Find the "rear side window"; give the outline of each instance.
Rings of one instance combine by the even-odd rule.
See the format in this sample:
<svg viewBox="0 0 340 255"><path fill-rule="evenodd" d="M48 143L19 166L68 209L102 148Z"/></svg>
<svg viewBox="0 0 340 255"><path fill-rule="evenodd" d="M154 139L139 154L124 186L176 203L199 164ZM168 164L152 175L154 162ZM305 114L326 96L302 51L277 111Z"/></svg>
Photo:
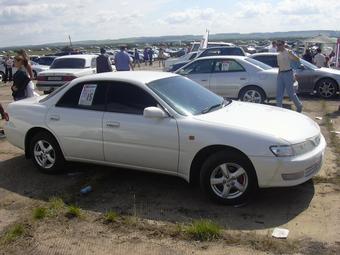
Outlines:
<svg viewBox="0 0 340 255"><path fill-rule="evenodd" d="M277 58L276 56L255 56L254 59L255 59L270 66L276 68L274 67L278 67Z"/></svg>
<svg viewBox="0 0 340 255"><path fill-rule="evenodd" d="M107 111L112 112L130 114L142 115L145 108L153 106L157 107L158 103L151 95L142 89L134 85L127 83L117 82L113 82L108 86L107 107Z"/></svg>
<svg viewBox="0 0 340 255"><path fill-rule="evenodd" d="M235 47L237 48L223 48L222 51L221 55L230 55L243 56L245 55L243 51L239 48Z"/></svg>
<svg viewBox="0 0 340 255"><path fill-rule="evenodd" d="M63 96L59 101L56 106L58 107L73 108L91 110L102 111L106 110L105 109L106 85L104 84L94 82L92 83L84 83L78 84L69 89Z"/></svg>
<svg viewBox="0 0 340 255"><path fill-rule="evenodd" d="M216 62L214 68L214 72L241 72L245 71L245 70L242 65L235 61L236 60L227 59L224 59L220 60L216 60Z"/></svg>

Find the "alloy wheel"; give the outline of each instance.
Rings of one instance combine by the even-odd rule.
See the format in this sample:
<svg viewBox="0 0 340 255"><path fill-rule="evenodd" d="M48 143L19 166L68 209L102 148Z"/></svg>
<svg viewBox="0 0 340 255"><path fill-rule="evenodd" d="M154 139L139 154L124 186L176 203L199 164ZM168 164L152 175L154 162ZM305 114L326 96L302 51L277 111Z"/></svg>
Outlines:
<svg viewBox="0 0 340 255"><path fill-rule="evenodd" d="M48 142L44 140L41 140L37 141L34 147L34 157L39 166L45 169L49 169L53 167L56 161L56 156L55 151L52 145Z"/></svg>
<svg viewBox="0 0 340 255"><path fill-rule="evenodd" d="M257 103L261 103L262 101L262 95L256 90L247 90L244 95L243 97L243 101L248 102Z"/></svg>
<svg viewBox="0 0 340 255"><path fill-rule="evenodd" d="M318 88L318 91L321 96L325 98L329 98L333 96L335 94L336 90L336 88L334 82L327 80L323 81L322 81Z"/></svg>

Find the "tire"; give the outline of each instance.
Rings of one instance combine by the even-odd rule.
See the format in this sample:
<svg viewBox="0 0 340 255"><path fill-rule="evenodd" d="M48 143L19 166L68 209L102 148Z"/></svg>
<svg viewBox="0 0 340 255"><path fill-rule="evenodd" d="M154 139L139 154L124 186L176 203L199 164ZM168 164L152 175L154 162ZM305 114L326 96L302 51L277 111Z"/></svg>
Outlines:
<svg viewBox="0 0 340 255"><path fill-rule="evenodd" d="M258 186L256 174L254 168L247 158L241 155L227 151L221 151L212 155L203 163L200 174L200 182L201 190L213 201L221 204L230 205L242 204L248 201L251 195L255 194ZM238 173L237 175L233 176L234 173ZM229 191L229 193L222 194Z"/></svg>
<svg viewBox="0 0 340 255"><path fill-rule="evenodd" d="M317 82L317 84L316 88L318 96L325 99L331 98L335 96L338 90L338 85L334 80L326 78L327 79L321 79L321 80Z"/></svg>
<svg viewBox="0 0 340 255"><path fill-rule="evenodd" d="M241 101L248 102L256 103L260 103L262 104L266 100L266 96L262 89L258 87L254 86L250 86L241 90L240 97L239 97Z"/></svg>
<svg viewBox="0 0 340 255"><path fill-rule="evenodd" d="M30 144L30 155L32 160L34 164L41 172L49 174L57 174L62 172L65 165L65 160L57 141L50 133L46 132L39 132L31 139Z"/></svg>

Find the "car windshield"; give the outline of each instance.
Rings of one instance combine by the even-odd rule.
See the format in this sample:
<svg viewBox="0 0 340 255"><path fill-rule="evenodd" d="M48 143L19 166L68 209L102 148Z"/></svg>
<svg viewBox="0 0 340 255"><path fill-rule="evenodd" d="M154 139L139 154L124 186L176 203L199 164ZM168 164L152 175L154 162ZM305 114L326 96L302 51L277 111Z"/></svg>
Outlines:
<svg viewBox="0 0 340 255"><path fill-rule="evenodd" d="M163 100L177 112L182 115L186 116L203 114L213 110L216 110L230 103L231 101L230 99L227 103L223 98L204 88L198 84L184 77L173 77L157 80L147 84L149 88L159 96Z"/></svg>
<svg viewBox="0 0 340 255"><path fill-rule="evenodd" d="M304 66L308 68L309 69L314 69L312 70L316 69L320 69L318 67L312 64L305 60L302 59L300 60L303 65Z"/></svg>
<svg viewBox="0 0 340 255"><path fill-rule="evenodd" d="M58 94L65 89L70 82L68 82L66 83L52 92L48 95L40 100L39 103L42 103L48 100Z"/></svg>
<svg viewBox="0 0 340 255"><path fill-rule="evenodd" d="M261 68L261 69L266 70L271 69L272 67L264 63L254 59L250 58L245 58L245 62L246 61Z"/></svg>
<svg viewBox="0 0 340 255"><path fill-rule="evenodd" d="M53 63L50 68L51 69L81 69L85 68L85 59L75 58L62 58L60 59L55 59Z"/></svg>

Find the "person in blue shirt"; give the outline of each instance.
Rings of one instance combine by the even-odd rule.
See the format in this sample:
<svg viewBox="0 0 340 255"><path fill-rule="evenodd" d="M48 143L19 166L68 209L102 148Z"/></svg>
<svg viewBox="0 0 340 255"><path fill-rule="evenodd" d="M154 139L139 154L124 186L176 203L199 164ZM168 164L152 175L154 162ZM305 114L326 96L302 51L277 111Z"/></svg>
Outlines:
<svg viewBox="0 0 340 255"><path fill-rule="evenodd" d="M149 63L150 67L153 63L153 54L154 52L151 47L148 52Z"/></svg>
<svg viewBox="0 0 340 255"><path fill-rule="evenodd" d="M120 48L120 52L116 53L115 58L115 62L116 70L119 71L128 71L133 70L132 60L129 55L129 54L125 52L126 47L125 46L121 46Z"/></svg>
<svg viewBox="0 0 340 255"><path fill-rule="evenodd" d="M134 67L135 67L137 63L139 68L140 66L140 58L139 53L137 49L138 48L135 48L134 53Z"/></svg>

